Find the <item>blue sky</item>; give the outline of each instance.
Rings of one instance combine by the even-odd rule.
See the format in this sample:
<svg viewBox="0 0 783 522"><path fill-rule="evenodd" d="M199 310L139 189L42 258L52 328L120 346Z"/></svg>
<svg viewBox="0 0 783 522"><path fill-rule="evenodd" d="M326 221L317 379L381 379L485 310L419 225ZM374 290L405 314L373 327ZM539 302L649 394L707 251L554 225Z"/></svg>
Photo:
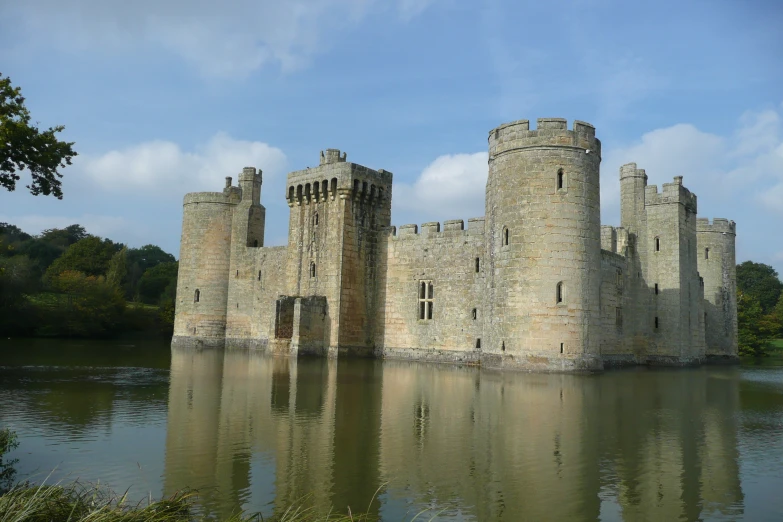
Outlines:
<svg viewBox="0 0 783 522"><path fill-rule="evenodd" d="M783 15L783 1L622 2L609 0L515 1L485 0L226 0L139 0L132 3L108 0L29 0L0 3L0 72L22 88L33 117L44 126L63 124L80 157L64 173L64 200L30 196L21 185L14 193L0 192L0 218L31 232L80 222L90 232L135 246L153 242L178 256L182 197L186 192L222 189L224 178L252 164L264 171L262 202L267 208L266 245L280 245L286 241L288 209L283 198L286 172L318 164L319 151L328 147L348 151L348 160L394 172L395 187L392 222L398 224L483 216L487 132L502 122L553 116L592 122L602 143L602 222L619 225L619 165L634 160L658 186L679 174L698 196L700 217L725 217L738 222L737 257L772 264L783 274Z"/></svg>

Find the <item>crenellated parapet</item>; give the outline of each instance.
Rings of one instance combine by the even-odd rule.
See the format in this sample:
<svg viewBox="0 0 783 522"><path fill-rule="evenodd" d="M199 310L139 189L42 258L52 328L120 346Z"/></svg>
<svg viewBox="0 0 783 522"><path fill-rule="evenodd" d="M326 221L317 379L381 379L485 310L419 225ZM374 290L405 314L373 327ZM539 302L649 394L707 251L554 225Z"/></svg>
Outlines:
<svg viewBox="0 0 783 522"><path fill-rule="evenodd" d="M659 194L657 185L649 185L645 187L645 204L649 206L674 203L682 204L687 209L694 213L697 213L697 196L681 184L683 176L674 176L674 183L667 183L663 184L663 190Z"/></svg>
<svg viewBox="0 0 783 522"><path fill-rule="evenodd" d="M530 120L519 120L501 125L489 132L489 157L490 161L508 152L533 147L561 147L581 149L600 158L601 152L601 143L596 137L594 128L591 124L577 120L573 122L573 128L569 131L566 119L554 118L538 118L536 129L530 129Z"/></svg>
<svg viewBox="0 0 783 522"><path fill-rule="evenodd" d="M398 228L394 226L387 227L385 230L388 236L394 240L424 240L442 238L453 238L473 236L482 236L484 233L484 228L485 218L472 218L468 220L468 227L466 228L463 220L450 220L443 222L430 222L424 223L420 226L416 224L408 224L402 225Z"/></svg>
<svg viewBox="0 0 783 522"><path fill-rule="evenodd" d="M289 173L287 180L286 198L290 207L330 201L337 199L347 199L374 204L388 203L391 196L392 173L382 169L376 170L346 161L347 154L335 149L329 149L321 152L319 166Z"/></svg>
<svg viewBox="0 0 783 522"><path fill-rule="evenodd" d="M724 218L714 218L711 224L710 218L697 218L696 228L697 233L708 232L712 232L736 235L736 226L735 222Z"/></svg>

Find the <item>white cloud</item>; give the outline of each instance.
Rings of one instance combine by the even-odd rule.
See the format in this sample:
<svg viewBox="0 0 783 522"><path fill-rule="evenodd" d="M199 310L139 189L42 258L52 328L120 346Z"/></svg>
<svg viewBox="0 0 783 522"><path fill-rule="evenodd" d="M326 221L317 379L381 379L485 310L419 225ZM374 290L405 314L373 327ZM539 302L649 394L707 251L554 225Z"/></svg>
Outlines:
<svg viewBox="0 0 783 522"><path fill-rule="evenodd" d="M267 64L278 63L285 72L305 66L313 56L323 51L343 29L357 25L371 8L383 9L391 7L403 21L421 13L433 0L396 0L390 4L376 0L232 0L222 2L203 0L140 0L129 2L98 0L78 0L67 2L55 0L28 0L4 7L7 19L20 20L22 35L28 35L30 45L48 46L53 44L62 49L111 53L122 51L135 51L147 46L147 50L163 48L197 67L203 75L221 77L242 76ZM48 35L44 40L36 37L42 34Z"/></svg>
<svg viewBox="0 0 783 522"><path fill-rule="evenodd" d="M233 176L235 184L238 174L244 166L253 166L262 169L265 184L280 177L285 171L286 157L282 150L260 142L236 140L224 133L218 133L204 145L191 152L183 151L177 144L167 141L156 141L139 144L120 150L111 151L99 156L79 156L73 167L80 175L108 192L137 193L151 196L174 193L180 198L185 192L202 191L218 191L222 189L222 181L225 176Z"/></svg>
<svg viewBox="0 0 783 522"><path fill-rule="evenodd" d="M487 163L488 153L480 152L472 154L460 154L440 156L424 169L413 185L398 183L394 185L393 200L395 220L399 212L406 216L410 215L418 218L442 220L484 216L484 198L488 169Z"/></svg>

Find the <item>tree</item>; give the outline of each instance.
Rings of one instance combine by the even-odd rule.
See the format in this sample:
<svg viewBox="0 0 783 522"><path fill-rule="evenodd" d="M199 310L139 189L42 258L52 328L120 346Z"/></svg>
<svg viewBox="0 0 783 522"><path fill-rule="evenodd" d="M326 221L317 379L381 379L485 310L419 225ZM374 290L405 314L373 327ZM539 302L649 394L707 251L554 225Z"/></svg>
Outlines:
<svg viewBox="0 0 783 522"><path fill-rule="evenodd" d="M149 269L144 273L139 282L139 296L143 302L151 304L156 304L160 303L161 298L167 288L173 284L176 288L176 283L178 271L178 262L168 262L159 264Z"/></svg>
<svg viewBox="0 0 783 522"><path fill-rule="evenodd" d="M751 261L746 261L737 266L737 290L745 293L756 298L760 304L763 315L771 312L780 298L783 288L783 284L778 277L778 275L774 268L768 265L760 263L755 263Z"/></svg>
<svg viewBox="0 0 783 522"><path fill-rule="evenodd" d="M754 356L759 356L764 354L764 350L766 343L759 328L759 324L763 315L761 307L757 299L753 296L743 291L738 291L737 301L738 317L738 347L739 355Z"/></svg>
<svg viewBox="0 0 783 522"><path fill-rule="evenodd" d="M86 337L107 335L114 331L120 323L125 306L125 300L119 287L110 283L102 276L88 276L81 272L73 270L66 270L52 277L51 282L52 288L68 297L67 306L65 310L68 334Z"/></svg>
<svg viewBox="0 0 783 522"><path fill-rule="evenodd" d="M108 269L109 263L115 252L121 249L122 245L116 244L108 239L102 240L98 237L90 236L75 243L66 250L61 257L57 258L47 270L45 276L47 280L65 271L77 271L89 276L105 275Z"/></svg>
<svg viewBox="0 0 783 522"><path fill-rule="evenodd" d="M21 178L16 171L28 170L32 177L32 184L27 187L33 195L53 195L58 199L62 199L62 193L59 169L72 164L71 159L78 154L72 148L73 143L58 141L56 134L64 130L64 126L56 126L43 131L31 124L31 116L24 104L25 100L19 87L13 87L9 78L0 75L0 185L10 191L15 190L17 181Z"/></svg>
<svg viewBox="0 0 783 522"><path fill-rule="evenodd" d="M126 296L130 299L134 299L138 298L138 286L141 278L146 271L159 264L175 262L174 256L164 251L159 247L154 245L149 244L138 248L132 248L128 250L127 260L128 272L126 290Z"/></svg>
<svg viewBox="0 0 783 522"><path fill-rule="evenodd" d="M73 244L90 236L89 235L84 227L78 224L74 224L62 229L53 228L45 230L40 234L40 238L46 242L62 248L63 250Z"/></svg>
<svg viewBox="0 0 783 522"><path fill-rule="evenodd" d="M126 261L127 253L127 248L124 247L115 253L110 260L106 274L107 282L121 288L127 276L127 265Z"/></svg>

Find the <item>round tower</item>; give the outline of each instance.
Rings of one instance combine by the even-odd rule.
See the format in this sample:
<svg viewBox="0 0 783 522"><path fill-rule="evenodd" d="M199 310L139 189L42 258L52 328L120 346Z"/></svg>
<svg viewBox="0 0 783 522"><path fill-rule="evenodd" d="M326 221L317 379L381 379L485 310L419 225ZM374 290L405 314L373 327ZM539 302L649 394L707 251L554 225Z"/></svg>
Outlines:
<svg viewBox="0 0 783 522"><path fill-rule="evenodd" d="M738 338L735 241L736 237L736 226L734 222L723 218L715 218L711 224L709 219L698 218L696 225L697 247L697 265L699 274L702 278L704 289L704 314L703 319L705 331L706 357L721 360L735 360L738 356Z"/></svg>
<svg viewBox="0 0 783 522"><path fill-rule="evenodd" d="M226 317L231 246L231 232L233 209L239 199L239 190L228 181L224 193L192 193L185 196L183 207L183 219L176 302L176 312L172 347L223 347L225 340Z"/></svg>
<svg viewBox="0 0 783 522"><path fill-rule="evenodd" d="M564 119L538 119L536 130L530 130L528 119L500 125L489 133L489 171L486 192L486 247L490 276L487 283L483 350L489 365L516 366L542 370L574 370L603 368L599 355L600 216L599 168L601 157L601 145L591 124L575 121L570 131Z"/></svg>

